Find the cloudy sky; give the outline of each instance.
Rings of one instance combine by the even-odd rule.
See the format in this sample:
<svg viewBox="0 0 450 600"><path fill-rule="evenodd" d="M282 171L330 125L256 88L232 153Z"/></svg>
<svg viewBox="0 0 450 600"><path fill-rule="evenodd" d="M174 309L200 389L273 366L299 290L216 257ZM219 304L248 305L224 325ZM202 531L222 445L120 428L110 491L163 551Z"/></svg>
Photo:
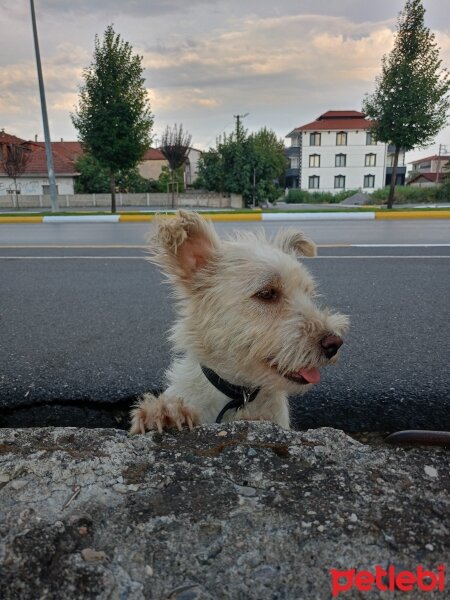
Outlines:
<svg viewBox="0 0 450 600"><path fill-rule="evenodd" d="M310 121L328 109L360 109L364 93L372 91L375 76L379 73L381 56L392 48L397 14L405 3L401 0L229 0L35 0L52 139L73 140L77 137L69 116L76 104L83 69L91 63L95 34L102 35L107 25L113 23L115 29L143 58L147 86L155 119L155 138L159 137L166 124L182 123L193 136L193 145L201 149L214 145L217 135L233 129L233 115L249 113L244 122L250 131L268 125L282 138L295 127ZM43 139L29 4L27 0L0 0L1 35L0 40L0 127L20 137ZM448 0L424 0L427 25L435 31L444 66L450 66L450 25ZM446 128L429 149L411 154L410 158L435 152L439 143L447 143L450 151L450 128Z"/></svg>

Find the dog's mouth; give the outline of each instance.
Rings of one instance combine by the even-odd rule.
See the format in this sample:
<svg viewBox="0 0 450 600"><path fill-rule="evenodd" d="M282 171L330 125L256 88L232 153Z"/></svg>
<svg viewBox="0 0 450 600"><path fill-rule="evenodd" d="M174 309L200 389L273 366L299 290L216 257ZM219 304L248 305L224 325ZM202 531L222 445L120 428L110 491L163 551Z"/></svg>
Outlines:
<svg viewBox="0 0 450 600"><path fill-rule="evenodd" d="M320 373L317 367L310 368L302 368L297 371L292 371L284 372L280 371L278 365L270 365L272 369L276 371L280 376L285 378L296 383L303 385L312 384L316 384L320 382Z"/></svg>

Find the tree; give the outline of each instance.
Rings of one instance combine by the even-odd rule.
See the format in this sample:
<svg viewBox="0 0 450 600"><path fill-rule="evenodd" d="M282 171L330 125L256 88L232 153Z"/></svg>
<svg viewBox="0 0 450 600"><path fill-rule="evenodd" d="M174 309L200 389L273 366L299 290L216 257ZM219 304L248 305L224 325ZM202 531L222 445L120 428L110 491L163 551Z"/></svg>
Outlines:
<svg viewBox="0 0 450 600"><path fill-rule="evenodd" d="M172 207L174 207L175 201L175 184L178 188L176 173L177 170L184 165L190 149L192 137L189 133L184 131L182 124L178 127L176 123L173 128L167 126L161 140L160 150L168 162L171 176L170 181L168 184L168 190L171 186L172 194Z"/></svg>
<svg viewBox="0 0 450 600"><path fill-rule="evenodd" d="M388 208L393 208L399 153L402 148L406 151L426 146L447 123L447 112L450 106L449 96L450 82L448 71L441 68L442 61L439 57L439 49L435 41L435 37L425 25L424 20L425 10L420 0L407 0L404 8L399 15L395 42L393 50L382 58L382 73L376 80L376 88L373 94L363 100L363 110L368 117L374 120L373 133L378 141L395 144L394 160L388 204Z"/></svg>
<svg viewBox="0 0 450 600"><path fill-rule="evenodd" d="M263 127L261 130L250 136L249 141L252 159L254 189L253 194L254 203L258 204L265 199L272 201L276 199L279 195L279 179L284 176L287 164L287 160L284 153L284 144L282 140L278 140L274 132Z"/></svg>
<svg viewBox="0 0 450 600"><path fill-rule="evenodd" d="M105 31L102 43L96 35L93 62L83 73L84 83L80 90L79 105L72 117L73 124L78 131L79 138L85 149L108 172L111 194L111 211L116 213L115 191L118 172L133 169L141 159L150 145L153 120L143 76L142 57L134 54L130 44L123 41L110 24Z"/></svg>
<svg viewBox="0 0 450 600"><path fill-rule="evenodd" d="M442 172L444 173L442 183L437 191L437 199L441 201L448 202L450 199L450 161L447 161L443 166Z"/></svg>
<svg viewBox="0 0 450 600"><path fill-rule="evenodd" d="M19 206L18 193L17 178L23 174L31 157L31 148L28 143L16 144L6 144L6 152L2 159L2 165L4 170L11 179L12 177L14 184L14 191L17 204L17 208Z"/></svg>
<svg viewBox="0 0 450 600"><path fill-rule="evenodd" d="M87 153L79 157L75 165L79 175L76 180L75 185L75 192L80 194L107 193L110 189L110 178L108 169L101 166L99 162L91 155ZM125 193L142 193L163 191L162 185L157 181L147 179L141 176L136 166L130 169L117 171L115 185L118 191Z"/></svg>
<svg viewBox="0 0 450 600"><path fill-rule="evenodd" d="M277 138L274 132L265 128L249 135L240 122L237 122L235 132L216 141L216 148L203 153L199 163L199 178L201 182L207 189L219 192L242 194L247 204L258 204L264 200L275 200L279 195L278 181L284 174L286 167L286 161L283 142Z"/></svg>

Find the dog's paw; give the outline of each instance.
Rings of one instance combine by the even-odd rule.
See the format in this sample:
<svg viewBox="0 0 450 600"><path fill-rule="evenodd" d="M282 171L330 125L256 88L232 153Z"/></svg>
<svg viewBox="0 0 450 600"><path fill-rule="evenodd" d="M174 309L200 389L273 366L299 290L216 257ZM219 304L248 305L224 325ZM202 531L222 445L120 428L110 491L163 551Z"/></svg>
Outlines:
<svg viewBox="0 0 450 600"><path fill-rule="evenodd" d="M194 409L188 406L181 397L177 398L163 395L156 397L151 394L145 394L131 413L131 423L130 434L144 433L155 428L162 434L163 429L177 428L180 432L185 424L191 430L199 421L198 416Z"/></svg>

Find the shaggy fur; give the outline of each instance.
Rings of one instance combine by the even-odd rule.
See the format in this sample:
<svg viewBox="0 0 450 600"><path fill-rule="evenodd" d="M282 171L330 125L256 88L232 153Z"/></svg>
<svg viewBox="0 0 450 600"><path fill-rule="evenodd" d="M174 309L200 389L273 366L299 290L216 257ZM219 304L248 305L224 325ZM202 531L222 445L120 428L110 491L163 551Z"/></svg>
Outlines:
<svg viewBox="0 0 450 600"><path fill-rule="evenodd" d="M213 421L230 399L208 382L199 365L207 366L232 384L261 389L255 400L236 412L232 410L225 414L224 421L236 419L259 419L272 421L289 429L288 395L303 393L319 380L319 368L337 360L324 350L325 340L341 339L348 326L348 317L317 306L314 279L297 257L315 255L315 245L295 229L281 230L273 240L267 240L263 231L256 233L239 233L224 241L220 240L211 223L194 213L180 210L175 219L159 219L151 245L152 261L162 269L173 286L178 300L178 319L173 328L171 338L177 355L167 373L168 387L159 398L145 393L132 412L131 433L143 433L147 430L189 426Z"/></svg>

